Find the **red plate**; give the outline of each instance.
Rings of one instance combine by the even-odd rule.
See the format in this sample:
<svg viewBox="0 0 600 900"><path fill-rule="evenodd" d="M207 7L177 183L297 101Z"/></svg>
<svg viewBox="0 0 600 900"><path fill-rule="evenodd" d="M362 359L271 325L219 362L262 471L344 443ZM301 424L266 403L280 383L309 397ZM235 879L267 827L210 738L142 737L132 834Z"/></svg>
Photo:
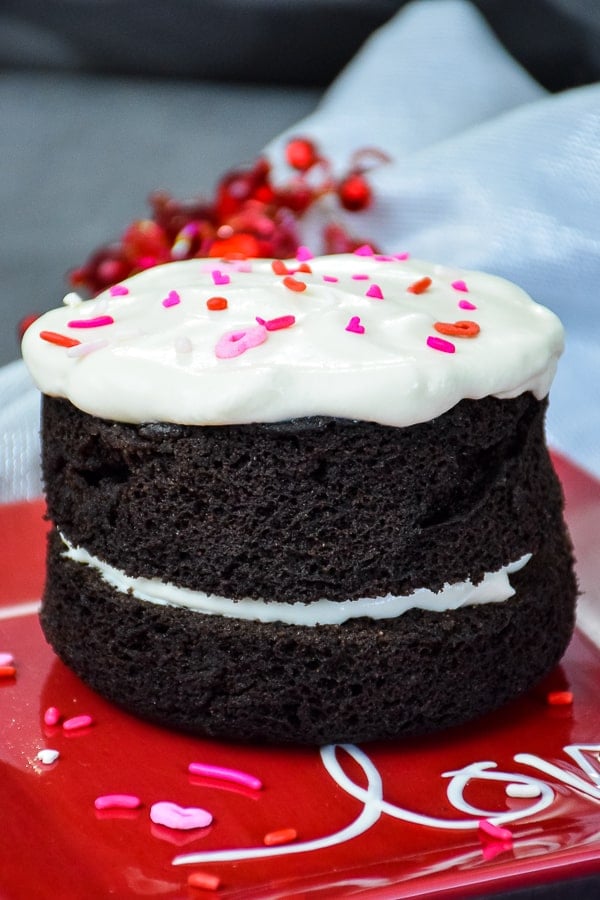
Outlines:
<svg viewBox="0 0 600 900"><path fill-rule="evenodd" d="M544 685L500 711L467 727L418 741L318 749L244 747L178 735L131 718L92 693L55 658L43 640L35 613L43 579L44 529L41 504L1 507L0 651L15 654L16 677L0 677L0 745L1 795L0 896L3 900L157 897L186 898L214 895L214 890L187 885L192 872L217 879L219 896L253 898L335 897L386 898L426 897L461 898L600 873L600 650L586 635L600 634L600 614L593 609L600 597L600 563L595 551L600 524L600 484L565 460L554 457L567 494L567 514L577 553L582 600L580 626L561 665ZM151 822L150 808L159 801L211 812L212 824L182 830ZM193 761L249 774L263 782L260 790L214 776L189 775L187 766ZM66 718L89 714L93 725L70 732L44 724L44 712L52 705ZM95 798L114 793L136 795L142 804L136 810L95 810ZM556 707L546 701L549 690L569 690L574 703ZM265 846L265 836L289 828L297 834L289 843ZM480 820L491 820L511 833L505 837L482 833ZM61 753L53 764L41 763L36 754L46 747ZM537 794L526 798L507 797L508 783ZM161 677L149 669L148 678Z"/></svg>

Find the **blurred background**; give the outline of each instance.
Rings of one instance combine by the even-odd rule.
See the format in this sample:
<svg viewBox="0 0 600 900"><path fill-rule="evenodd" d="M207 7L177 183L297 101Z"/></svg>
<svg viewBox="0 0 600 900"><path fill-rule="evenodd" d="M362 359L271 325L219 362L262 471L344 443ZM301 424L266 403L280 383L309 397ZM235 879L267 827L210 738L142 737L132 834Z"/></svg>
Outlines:
<svg viewBox="0 0 600 900"><path fill-rule="evenodd" d="M118 238L130 221L148 215L147 195L162 188L179 199L213 195L216 183L230 169L251 164L270 140L312 111L330 84L373 31L386 23L405 4L396 0L148 0L2 0L0 16L0 365L19 357L18 324L25 316L58 305L67 289L66 272L82 264L96 247ZM544 88L556 92L600 79L600 4L595 0L477 0L478 7L501 42Z"/></svg>

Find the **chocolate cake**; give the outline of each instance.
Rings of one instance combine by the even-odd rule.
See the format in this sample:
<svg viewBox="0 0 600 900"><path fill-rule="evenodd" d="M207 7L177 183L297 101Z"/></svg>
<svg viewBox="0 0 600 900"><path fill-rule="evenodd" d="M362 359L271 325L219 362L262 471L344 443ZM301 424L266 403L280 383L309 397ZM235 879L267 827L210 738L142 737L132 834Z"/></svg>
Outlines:
<svg viewBox="0 0 600 900"><path fill-rule="evenodd" d="M59 656L91 687L132 712L173 728L236 740L317 743L378 739L428 733L491 711L535 684L558 662L572 634L576 591L570 545L562 517L562 495L544 441L546 396L562 344L562 329L554 316L501 278L376 255L359 254L283 264L258 261L174 263L146 271L90 302L68 294L66 308L49 313L31 326L24 340L24 356L43 393L43 471L52 522L41 625Z"/></svg>

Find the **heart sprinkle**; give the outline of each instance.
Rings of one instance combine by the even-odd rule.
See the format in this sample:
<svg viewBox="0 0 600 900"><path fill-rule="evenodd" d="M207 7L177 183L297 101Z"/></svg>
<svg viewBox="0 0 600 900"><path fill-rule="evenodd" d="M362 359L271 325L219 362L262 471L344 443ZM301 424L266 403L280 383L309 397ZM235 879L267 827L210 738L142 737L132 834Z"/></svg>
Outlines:
<svg viewBox="0 0 600 900"><path fill-rule="evenodd" d="M167 308L177 305L182 301L178 292L174 290L170 290L167 297L162 300L162 305Z"/></svg>
<svg viewBox="0 0 600 900"><path fill-rule="evenodd" d="M215 347L215 354L217 358L224 359L237 357L252 348L258 346L268 339L268 332L265 326L260 324L253 327L236 331L226 333L220 338Z"/></svg>
<svg viewBox="0 0 600 900"><path fill-rule="evenodd" d="M189 830L209 826L213 820L212 814L205 809L192 807L185 808L169 801L161 801L151 805L150 816L152 822L169 828L181 830Z"/></svg>
<svg viewBox="0 0 600 900"><path fill-rule="evenodd" d="M383 300L384 298L382 291L379 285L375 284L371 284L366 292L366 296L370 298Z"/></svg>
<svg viewBox="0 0 600 900"><path fill-rule="evenodd" d="M365 333L365 328L360 322L360 317L356 316L352 316L345 328L345 330L352 333L361 334Z"/></svg>
<svg viewBox="0 0 600 900"><path fill-rule="evenodd" d="M36 757L43 765L50 765L54 763L59 757L59 751L54 749L47 748L39 751Z"/></svg>

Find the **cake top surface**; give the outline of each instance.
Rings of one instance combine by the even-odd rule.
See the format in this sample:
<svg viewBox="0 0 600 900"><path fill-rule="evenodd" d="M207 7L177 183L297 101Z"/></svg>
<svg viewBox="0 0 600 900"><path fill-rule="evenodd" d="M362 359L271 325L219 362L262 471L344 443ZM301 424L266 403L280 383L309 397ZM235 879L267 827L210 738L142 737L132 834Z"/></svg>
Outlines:
<svg viewBox="0 0 600 900"><path fill-rule="evenodd" d="M302 247L294 261L193 259L150 268L87 301L68 293L62 307L44 314L29 327L23 339L23 356L35 382L44 394L66 398L83 411L103 418L132 423L159 421L204 425L273 422L318 414L404 426L432 419L466 398L514 397L530 389L539 399L547 395L563 345L563 329L557 317L512 283L491 274L463 271L408 258L405 254L381 257L367 247L350 254L314 258Z"/></svg>

